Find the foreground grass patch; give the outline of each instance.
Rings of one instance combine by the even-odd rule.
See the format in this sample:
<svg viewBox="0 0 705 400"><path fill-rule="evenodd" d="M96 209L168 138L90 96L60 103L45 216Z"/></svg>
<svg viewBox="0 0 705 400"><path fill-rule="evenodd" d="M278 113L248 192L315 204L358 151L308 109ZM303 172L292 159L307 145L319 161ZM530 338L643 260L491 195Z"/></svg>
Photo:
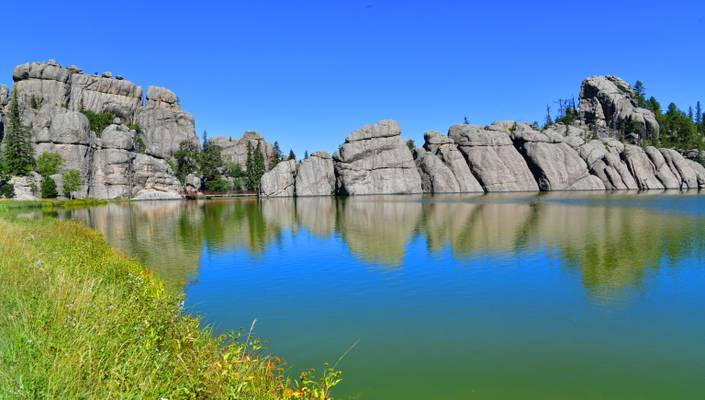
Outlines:
<svg viewBox="0 0 705 400"><path fill-rule="evenodd" d="M9 211L19 209L33 209L37 208L42 209L49 210L57 208L74 208L89 207L108 204L108 200L86 199L76 199L72 200L64 199L52 199L30 200L22 200L0 199L0 212L5 211Z"/></svg>
<svg viewBox="0 0 705 400"><path fill-rule="evenodd" d="M326 367L320 379L305 373L298 382L286 379L278 359L262 354L257 340L232 336L215 338L207 331L199 328L199 320L182 314L179 297L164 288L163 284L140 265L112 249L98 233L79 224L47 218L35 221L0 219L0 357L0 399L124 399L289 399L329 399L329 390L339 382L339 372Z"/></svg>

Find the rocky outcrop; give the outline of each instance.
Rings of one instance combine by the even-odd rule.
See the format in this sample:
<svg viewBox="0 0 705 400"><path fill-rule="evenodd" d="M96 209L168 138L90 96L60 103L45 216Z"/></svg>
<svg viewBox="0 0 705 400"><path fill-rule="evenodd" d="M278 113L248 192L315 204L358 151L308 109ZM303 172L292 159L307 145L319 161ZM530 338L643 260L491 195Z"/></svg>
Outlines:
<svg viewBox="0 0 705 400"><path fill-rule="evenodd" d="M641 137L658 137L659 131L659 126L654 114L649 110L638 106L637 97L629 84L616 76L593 76L584 80L581 87L579 112L582 120L599 128L608 128L614 130L622 128L628 129L633 127Z"/></svg>
<svg viewBox="0 0 705 400"><path fill-rule="evenodd" d="M397 194L422 193L421 180L411 153L407 145L400 137L401 130L397 121L385 120L371 125L367 125L350 134L333 158L338 181L337 180L338 193L353 195L376 194Z"/></svg>
<svg viewBox="0 0 705 400"><path fill-rule="evenodd" d="M265 139L258 133L253 131L249 131L244 133L240 139L235 138L218 136L210 139L221 148L221 154L223 159L236 163L244 171L246 168L248 149L248 143L254 152L259 147L265 162L265 169L268 170L273 166L270 165L273 152L273 146L265 141Z"/></svg>
<svg viewBox="0 0 705 400"><path fill-rule="evenodd" d="M578 146L577 150L580 155L587 164L591 173L598 177L602 182L607 190L638 190L639 188L627 165L622 160L621 156L624 150L624 146L619 142L607 140L600 140L594 139Z"/></svg>
<svg viewBox="0 0 705 400"><path fill-rule="evenodd" d="M457 182L458 192L467 193L477 192L481 193L485 191L472 173L465 159L452 138L442 135L437 132L431 131L424 134L424 148L437 157L445 164L452 173Z"/></svg>
<svg viewBox="0 0 705 400"><path fill-rule="evenodd" d="M460 150L464 155L473 174L481 184L485 191L490 192L531 191L538 191L538 186L526 162L514 146L509 134L495 130L488 130L478 126L467 124L450 126L449 135L457 144Z"/></svg>
<svg viewBox="0 0 705 400"><path fill-rule="evenodd" d="M421 186L424 193L456 193L460 192L459 184L453 172L434 154L422 148L417 148L414 155L421 179Z"/></svg>
<svg viewBox="0 0 705 400"><path fill-rule="evenodd" d="M327 196L335 194L335 187L336 181L333 162L331 156L326 152L315 152L301 162L296 173L295 184L295 194L298 196Z"/></svg>
<svg viewBox="0 0 705 400"><path fill-rule="evenodd" d="M652 146L648 146L644 149L650 160L654 166L656 176L663 185L665 189L680 189L681 185L680 179L672 171L660 150Z"/></svg>
<svg viewBox="0 0 705 400"><path fill-rule="evenodd" d="M33 173L27 176L21 176L12 177L9 182L14 186L14 199L19 200L36 200L39 187L41 183L41 178L38 173Z"/></svg>
<svg viewBox="0 0 705 400"><path fill-rule="evenodd" d="M543 132L537 131L527 124L514 123L511 128L507 128L507 124L492 124L488 129L506 132L510 134L515 144L526 159L530 169L533 173L539 188L544 191L565 190L604 190L605 186L599 178L589 173L587 165L575 149L566 143L562 135L548 130Z"/></svg>
<svg viewBox="0 0 705 400"><path fill-rule="evenodd" d="M202 182L201 178L194 174L190 174L186 176L184 184L184 191L187 196L194 196L199 195Z"/></svg>
<svg viewBox="0 0 705 400"><path fill-rule="evenodd" d="M264 197L290 197L295 195L295 190L296 160L287 160L279 163L273 168L262 176L260 184L260 195Z"/></svg>
<svg viewBox="0 0 705 400"><path fill-rule="evenodd" d="M155 87L149 87L147 95L147 105L136 113L136 122L143 134L146 154L163 159L168 159L177 151L181 142L186 141L198 144L198 138L195 132L195 121L190 113L181 111L176 95L167 89Z"/></svg>
<svg viewBox="0 0 705 400"><path fill-rule="evenodd" d="M659 190L664 189L664 185L662 183L656 176L656 168L644 150L638 146L629 144L624 146L624 151L623 155L625 162L628 166L638 185L640 190Z"/></svg>
<svg viewBox="0 0 705 400"><path fill-rule="evenodd" d="M154 199L159 198L180 198L182 189L167 161L178 148L180 141L187 140L198 143L191 114L180 110L177 96L166 88L150 87L147 96L147 104L142 107L142 88L122 78L113 78L109 72L101 76L84 74L76 67L65 68L52 61L21 64L14 69L13 77L23 124L30 127L36 155L46 152L56 152L64 159L60 171L79 170L82 181L82 189L76 193L77 197ZM97 113L110 112L118 118L101 132L92 132L85 111ZM141 132L131 129L136 121Z"/></svg>
<svg viewBox="0 0 705 400"><path fill-rule="evenodd" d="M661 154L662 154L667 165L680 182L680 187L683 189L695 189L699 188L697 176L690 163L678 152L672 149L667 149L660 149Z"/></svg>

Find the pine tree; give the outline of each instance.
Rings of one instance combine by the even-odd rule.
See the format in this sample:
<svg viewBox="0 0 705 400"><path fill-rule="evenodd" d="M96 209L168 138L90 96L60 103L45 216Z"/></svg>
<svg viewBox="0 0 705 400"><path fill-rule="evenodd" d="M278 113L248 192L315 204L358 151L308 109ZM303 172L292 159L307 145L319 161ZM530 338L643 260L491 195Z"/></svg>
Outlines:
<svg viewBox="0 0 705 400"><path fill-rule="evenodd" d="M701 125L703 120L703 116L702 112L701 105L700 101L697 101L696 105L695 122L697 125Z"/></svg>
<svg viewBox="0 0 705 400"><path fill-rule="evenodd" d="M31 135L28 129L22 125L17 97L17 90L13 89L12 95L7 117L7 123L3 140L4 146L3 159L6 171L9 175L24 176L31 172L34 166L33 150L31 140Z"/></svg>
<svg viewBox="0 0 705 400"><path fill-rule="evenodd" d="M467 116L464 116L464 124L468 125L469 124L470 124L469 120Z"/></svg>
<svg viewBox="0 0 705 400"><path fill-rule="evenodd" d="M304 159L308 159L309 158L309 154L307 150L305 150L304 157Z"/></svg>
<svg viewBox="0 0 705 400"><path fill-rule="evenodd" d="M203 145L204 150L206 146L207 141L208 143L208 137L207 132L208 131L204 130L202 135Z"/></svg>
<svg viewBox="0 0 705 400"><path fill-rule="evenodd" d="M545 126L549 126L553 124L553 119L552 121L550 106L548 105L546 105L546 119L544 127Z"/></svg>
<svg viewBox="0 0 705 400"><path fill-rule="evenodd" d="M692 106L688 109L688 117L692 122L694 119L694 114Z"/></svg>
<svg viewBox="0 0 705 400"><path fill-rule="evenodd" d="M281 161L282 157L282 155L280 147L278 143L278 141L275 141L273 145L271 158L270 163L270 169L272 168Z"/></svg>
<svg viewBox="0 0 705 400"><path fill-rule="evenodd" d="M637 98L637 102L639 107L643 107L646 105L645 90L644 84L641 81L637 80L633 88Z"/></svg>
<svg viewBox="0 0 705 400"><path fill-rule="evenodd" d="M296 157L294 152L291 148L288 156L288 160L296 160Z"/></svg>

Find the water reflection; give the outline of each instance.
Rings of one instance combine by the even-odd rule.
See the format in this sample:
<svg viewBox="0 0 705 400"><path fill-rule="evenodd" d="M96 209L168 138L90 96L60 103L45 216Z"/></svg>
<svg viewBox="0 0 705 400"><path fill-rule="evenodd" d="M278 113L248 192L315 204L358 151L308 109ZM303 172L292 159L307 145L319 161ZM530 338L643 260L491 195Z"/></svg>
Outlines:
<svg viewBox="0 0 705 400"><path fill-rule="evenodd" d="M244 250L253 255L263 253L269 245L280 243L283 233L297 234L302 228L321 241L339 237L354 256L368 264L391 271L402 269L409 241L418 236L424 239L429 252L438 253L448 250L457 261L481 255L520 257L528 251L542 249L549 254L557 254L564 266L580 272L583 285L591 295L601 296L626 287L639 285L648 269L671 265L684 255L703 255L705 220L702 209L705 202L699 195L641 194L582 194L403 196L376 196L344 198L292 198L259 200L251 198L201 202L153 202L119 203L97 208L62 212L62 216L76 218L102 232L111 243L147 265L176 288L193 278L203 252L218 252Z"/></svg>

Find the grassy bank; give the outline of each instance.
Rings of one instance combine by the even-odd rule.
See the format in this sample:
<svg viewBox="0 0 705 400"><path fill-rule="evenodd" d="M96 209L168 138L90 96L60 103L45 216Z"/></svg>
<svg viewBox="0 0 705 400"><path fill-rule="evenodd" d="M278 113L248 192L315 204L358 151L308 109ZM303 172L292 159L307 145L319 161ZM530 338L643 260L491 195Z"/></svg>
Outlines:
<svg viewBox="0 0 705 400"><path fill-rule="evenodd" d="M35 221L0 219L0 385L0 398L23 399L163 399L327 399L331 388L339 381L339 373L327 368L320 379L309 373L294 381L286 378L277 358L264 355L257 340L244 336L214 337L206 330L200 328L198 320L181 314L180 297L169 291L140 265L112 249L98 233L79 224L47 218Z"/></svg>
<svg viewBox="0 0 705 400"><path fill-rule="evenodd" d="M5 211L28 209L42 209L71 208L91 207L94 206L107 204L108 200L86 199L73 199L75 200L62 199L24 200L0 199L0 212Z"/></svg>

